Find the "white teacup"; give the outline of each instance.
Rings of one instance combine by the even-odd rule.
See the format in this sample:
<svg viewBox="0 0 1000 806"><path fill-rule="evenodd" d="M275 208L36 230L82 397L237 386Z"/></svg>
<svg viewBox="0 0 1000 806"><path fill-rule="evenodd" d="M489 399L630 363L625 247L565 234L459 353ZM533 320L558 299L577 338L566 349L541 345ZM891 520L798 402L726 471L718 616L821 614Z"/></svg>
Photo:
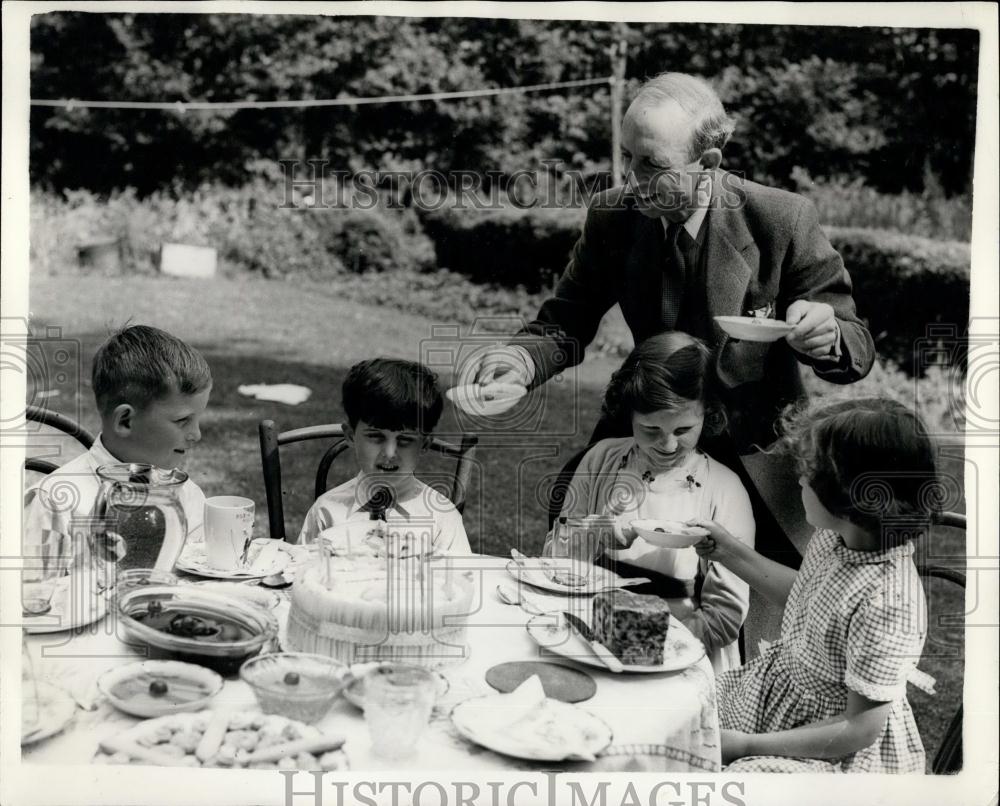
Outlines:
<svg viewBox="0 0 1000 806"><path fill-rule="evenodd" d="M242 567L244 556L244 548L252 536L255 505L251 499L237 496L216 496L205 500L204 529L208 564L214 568L222 570L233 570Z"/></svg>

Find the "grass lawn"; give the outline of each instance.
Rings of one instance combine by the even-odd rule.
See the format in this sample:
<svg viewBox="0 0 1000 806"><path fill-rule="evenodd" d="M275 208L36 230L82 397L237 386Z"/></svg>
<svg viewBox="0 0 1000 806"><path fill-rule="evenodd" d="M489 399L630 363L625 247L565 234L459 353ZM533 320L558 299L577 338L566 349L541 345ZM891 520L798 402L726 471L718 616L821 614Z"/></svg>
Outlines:
<svg viewBox="0 0 1000 806"><path fill-rule="evenodd" d="M267 534L266 508L260 470L257 424L262 419L273 418L282 430L318 423L341 421L340 386L347 369L357 360L381 355L420 360L439 323L384 307L372 307L345 300L329 285L252 280L179 281L155 277L115 278L70 276L32 278L30 304L34 326L60 329L39 345L51 367L58 363L60 347L79 359L79 368L61 373L29 373L29 400L77 418L96 433L99 427L89 386L90 358L110 330L130 320L165 328L201 349L212 366L214 385L201 442L190 461L189 472L207 494L239 494L257 501L256 533ZM512 412L505 433L482 433L464 520L474 551L504 555L515 545L530 555L540 549L546 528L546 481L585 443L598 416L602 388L620 360L597 353L558 382L552 381ZM940 695L931 699L911 689L911 699L929 755L933 753L962 688L962 632L953 621L964 612L963 599L940 582L929 586L931 629L922 667L938 678ZM311 500L315 468L323 449L294 445L282 452L287 532L295 535ZM297 383L313 389L312 397L299 407L258 401L237 393L240 384ZM931 542L938 557L965 557L964 535L944 530ZM36 435L31 452L64 461L75 449L53 436ZM466 427L448 406L438 432L447 439ZM429 482L450 471L443 464L429 463L424 475ZM348 459L334 468L335 482L354 472ZM945 460L947 472L961 472L963 460L959 453ZM443 387L451 386L452 374L438 364Z"/></svg>

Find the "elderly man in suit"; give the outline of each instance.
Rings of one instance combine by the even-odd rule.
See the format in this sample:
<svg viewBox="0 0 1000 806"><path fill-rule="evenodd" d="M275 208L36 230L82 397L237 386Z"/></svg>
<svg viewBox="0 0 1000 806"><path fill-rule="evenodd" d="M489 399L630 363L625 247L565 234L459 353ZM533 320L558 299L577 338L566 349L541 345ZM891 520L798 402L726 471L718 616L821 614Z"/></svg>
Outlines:
<svg viewBox="0 0 1000 806"><path fill-rule="evenodd" d="M726 438L705 448L739 472L750 490L758 523L757 547L796 566L798 558L775 534L771 512L787 502L790 471L771 462L762 474L753 467L755 453L776 439L775 422L783 406L804 396L798 364L805 364L826 381L846 385L868 374L875 358L872 337L856 314L849 276L841 259L820 228L815 207L802 196L746 180L721 170L722 151L734 127L712 87L698 77L668 72L646 82L628 109L621 129L629 184L598 195L590 206L583 230L553 296L543 304L537 317L517 337L482 356L474 372L480 384L493 380L538 385L581 360L605 313L617 302L637 342L664 330L679 329L703 338L713 350L720 391L730 416ZM729 339L713 318L724 314L782 319L794 328L786 337L770 344ZM628 434L628 424L601 421L591 440ZM798 530L795 511L780 514L785 532Z"/></svg>
<svg viewBox="0 0 1000 806"><path fill-rule="evenodd" d="M630 183L596 196L554 296L543 304L537 317L511 344L482 355L477 378L538 385L581 360L604 314L617 302L636 342L665 330L680 329L704 339L716 352L715 364L730 416L730 433L740 454L773 443L775 417L784 405L803 396L797 363L805 363L824 380L845 385L865 377L874 363L873 339L856 314L849 276L840 257L821 230L814 206L803 196L751 182L720 170L723 148L734 127L712 87L694 76L668 72L644 84L624 117L622 136ZM771 344L730 339L712 317L723 315L779 317L795 327L786 338Z"/></svg>

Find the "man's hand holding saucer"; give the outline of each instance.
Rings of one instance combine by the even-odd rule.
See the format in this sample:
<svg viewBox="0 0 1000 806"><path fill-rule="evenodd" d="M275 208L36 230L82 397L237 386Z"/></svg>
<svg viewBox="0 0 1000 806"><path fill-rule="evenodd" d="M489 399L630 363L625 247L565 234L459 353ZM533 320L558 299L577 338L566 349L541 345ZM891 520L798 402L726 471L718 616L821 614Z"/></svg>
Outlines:
<svg viewBox="0 0 1000 806"><path fill-rule="evenodd" d="M796 300L788 308L786 314L787 323L794 326L794 330L785 338L794 351L813 359L837 360L840 356L840 328L835 317L833 308L827 303Z"/></svg>

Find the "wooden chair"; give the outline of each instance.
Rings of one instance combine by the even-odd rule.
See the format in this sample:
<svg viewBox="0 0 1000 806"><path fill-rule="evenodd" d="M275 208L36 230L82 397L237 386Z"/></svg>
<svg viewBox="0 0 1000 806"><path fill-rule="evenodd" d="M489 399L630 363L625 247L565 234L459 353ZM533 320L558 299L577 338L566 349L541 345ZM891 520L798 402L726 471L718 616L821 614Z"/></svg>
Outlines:
<svg viewBox="0 0 1000 806"><path fill-rule="evenodd" d="M79 424L62 414L35 406L26 406L25 416L27 420L35 422L48 426L76 439L88 451L95 441L95 437ZM25 460L25 469L47 475L56 469L58 465L46 459L31 457Z"/></svg>
<svg viewBox="0 0 1000 806"><path fill-rule="evenodd" d="M315 479L313 500L320 497L329 487L328 476L334 461L349 448L341 424L329 424L306 427L279 433L273 420L262 420L259 425L259 432L262 467L268 512L270 536L275 539L287 539L284 519L280 448L294 443L313 440L332 440L318 464ZM437 438L432 439L429 450L456 460L455 472L448 497L459 512L463 512L478 436L463 433L459 446L455 446Z"/></svg>

